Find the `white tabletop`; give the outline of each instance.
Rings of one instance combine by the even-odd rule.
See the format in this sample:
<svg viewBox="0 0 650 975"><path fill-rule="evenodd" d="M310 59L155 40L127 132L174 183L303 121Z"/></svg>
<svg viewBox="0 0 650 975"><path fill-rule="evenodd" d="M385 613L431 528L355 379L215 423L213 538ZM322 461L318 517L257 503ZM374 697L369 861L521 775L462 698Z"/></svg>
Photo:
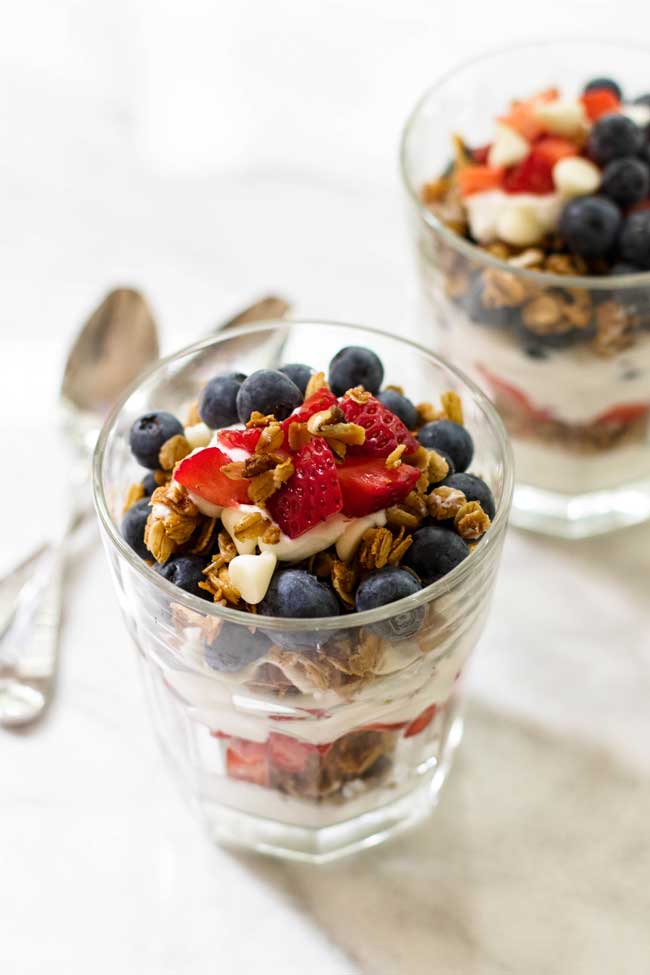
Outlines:
<svg viewBox="0 0 650 975"><path fill-rule="evenodd" d="M142 975L263 972L395 975L637 975L648 970L650 954L650 785L650 618L648 603L650 525L598 540L569 545L510 531L491 617L471 674L466 738L436 814L417 830L377 850L324 869L281 864L210 848L167 774L150 729L136 668L96 537L70 568L58 696L46 721L26 734L0 733L0 969L13 975L135 973ZM111 285L131 282L146 291L159 317L167 350L195 337L226 313L270 289L290 296L296 312L412 331L415 319L414 287L395 161L399 125L419 90L449 64L488 43L524 35L514 3L477 6L469 19L463 5L358 1L214 4L184 0L182 18L155 0L49 4L35 0L13 11L14 30L0 33L0 93L4 136L0 162L2 300L0 315L0 409L4 467L0 488L3 516L2 569L56 523L63 452L49 432L60 367L74 330ZM548 9L541 30L579 28ZM607 28L611 11L589 8L590 29Z"/></svg>

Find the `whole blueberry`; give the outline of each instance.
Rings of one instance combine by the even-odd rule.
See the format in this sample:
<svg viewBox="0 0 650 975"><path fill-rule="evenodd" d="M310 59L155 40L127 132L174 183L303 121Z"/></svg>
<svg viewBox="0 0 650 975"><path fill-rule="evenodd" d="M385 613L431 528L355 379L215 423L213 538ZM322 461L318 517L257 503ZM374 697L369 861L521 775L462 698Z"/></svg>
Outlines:
<svg viewBox="0 0 650 975"><path fill-rule="evenodd" d="M275 617L307 619L338 616L341 612L335 592L330 586L321 582L308 572L301 569L287 569L274 574L264 599L258 606L258 614ZM307 628L299 632L268 631L269 637L281 646L291 649L302 647L315 647L325 642L323 634L313 629Z"/></svg>
<svg viewBox="0 0 650 975"><path fill-rule="evenodd" d="M632 264L642 270L650 270L650 209L631 214L625 221L620 235L619 248L623 260Z"/></svg>
<svg viewBox="0 0 650 975"><path fill-rule="evenodd" d="M205 653L205 659L209 666L215 670L225 673L235 673L261 657L268 651L270 644L268 637L261 631L257 629L253 632L246 626L223 621L216 636L206 648Z"/></svg>
<svg viewBox="0 0 650 975"><path fill-rule="evenodd" d="M348 389L358 386L363 386L368 392L375 394L379 391L384 375L384 370L380 358L372 351L364 347L354 346L342 348L331 360L329 368L329 384L333 393L338 396L343 395Z"/></svg>
<svg viewBox="0 0 650 975"><path fill-rule="evenodd" d="M232 425L238 421L237 404L237 396L242 383L246 378L244 374L238 373L229 373L213 377L203 389L199 397L198 410L202 421L213 430Z"/></svg>
<svg viewBox="0 0 650 975"><path fill-rule="evenodd" d="M450 475L444 482L445 485L463 492L468 501L478 501L489 518L493 519L495 515L496 509L494 498L492 492L487 484L480 478L473 474L461 473Z"/></svg>
<svg viewBox="0 0 650 975"><path fill-rule="evenodd" d="M358 586L355 599L355 605L358 612L375 609L420 591L422 587L410 572L400 568L388 566L372 572ZM369 630L387 639L403 639L413 635L420 627L424 614L424 606L398 614L390 618L368 626Z"/></svg>
<svg viewBox="0 0 650 975"><path fill-rule="evenodd" d="M402 561L403 565L413 570L426 586L445 576L469 555L469 547L457 533L437 526L433 527L426 526L417 530L413 536L413 541Z"/></svg>
<svg viewBox="0 0 650 975"><path fill-rule="evenodd" d="M156 480L153 472L149 472L145 476L142 481L142 485L145 493L145 497L150 497L159 485Z"/></svg>
<svg viewBox="0 0 650 975"><path fill-rule="evenodd" d="M594 124L588 139L588 150L590 157L602 167L614 159L637 155L643 143L643 132L632 120L619 113L609 113L600 117Z"/></svg>
<svg viewBox="0 0 650 975"><path fill-rule="evenodd" d="M480 274L472 279L469 288L455 300L467 313L471 321L480 326L499 328L508 328L516 319L518 310L513 307L492 308L485 300L486 279Z"/></svg>
<svg viewBox="0 0 650 975"><path fill-rule="evenodd" d="M612 248L616 240L621 225L621 214L615 204L608 199L591 196L584 196L570 200L561 211L558 228L561 236L572 253L588 258L604 257Z"/></svg>
<svg viewBox="0 0 650 975"><path fill-rule="evenodd" d="M199 588L199 582L206 581L203 572L207 564L207 560L196 555L180 555L169 560L165 563L156 566L156 571L167 580L187 592L205 599L212 600L211 594L203 589Z"/></svg>
<svg viewBox="0 0 650 975"><path fill-rule="evenodd" d="M473 456L474 446L471 436L467 430L461 425L449 420L435 420L425 425L418 431L417 438L424 447L443 452L451 457L454 467L456 471L465 471L471 462Z"/></svg>
<svg viewBox="0 0 650 975"><path fill-rule="evenodd" d="M292 363L280 367L279 371L286 375L298 388L304 396L308 382L315 371L306 365L297 363Z"/></svg>
<svg viewBox="0 0 650 975"><path fill-rule="evenodd" d="M123 536L130 547L143 559L151 560L152 556L144 542L144 532L147 519L151 510L148 499L144 498L131 506L124 516L121 528Z"/></svg>
<svg viewBox="0 0 650 975"><path fill-rule="evenodd" d="M144 414L135 421L130 429L129 442L131 451L141 465L152 470L159 468L159 452L164 443L172 437L184 433L184 429L178 419L169 412L158 411Z"/></svg>
<svg viewBox="0 0 650 975"><path fill-rule="evenodd" d="M586 93L590 91L604 89L609 91L613 94L620 100L622 100L622 91L617 82L610 78L606 77L598 77L589 81L584 87L583 91Z"/></svg>
<svg viewBox="0 0 650 975"><path fill-rule="evenodd" d="M241 384L236 401L238 417L242 423L246 423L253 412L257 411L264 415L273 414L277 420L282 420L289 416L292 411L303 402L303 396L300 390L288 376L277 370L262 369L253 373Z"/></svg>
<svg viewBox="0 0 650 975"><path fill-rule="evenodd" d="M418 418L417 410L411 400L402 394L394 390L387 389L380 391L377 395L377 399L400 419L410 431L416 426Z"/></svg>
<svg viewBox="0 0 650 975"><path fill-rule="evenodd" d="M650 171L647 164L634 157L626 157L620 159L616 159L606 165L602 173L601 192L618 204L623 207L631 205L646 197L650 188Z"/></svg>

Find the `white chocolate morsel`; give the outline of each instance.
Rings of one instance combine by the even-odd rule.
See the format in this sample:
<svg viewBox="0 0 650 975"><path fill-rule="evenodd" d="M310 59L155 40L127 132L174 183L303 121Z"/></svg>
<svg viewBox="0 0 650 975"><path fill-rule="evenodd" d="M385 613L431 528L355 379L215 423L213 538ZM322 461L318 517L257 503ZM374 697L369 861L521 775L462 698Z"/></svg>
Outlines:
<svg viewBox="0 0 650 975"><path fill-rule="evenodd" d="M344 561L351 559L357 548L365 531L371 528L384 526L386 523L386 513L384 509L373 514L363 517L357 518L348 525L343 533L338 539L336 543L336 550L338 558Z"/></svg>
<svg viewBox="0 0 650 975"><path fill-rule="evenodd" d="M537 220L547 233L557 226L560 211L564 200L558 193L540 194L516 193L512 194L499 190L491 190L474 194L466 198L465 203L472 236L481 243L487 243L498 238L497 222L506 210L524 207L535 214Z"/></svg>
<svg viewBox="0 0 650 975"><path fill-rule="evenodd" d="M573 136L584 130L589 123L584 107L581 101L577 99L558 99L548 102L540 102L535 109L535 115L537 119L544 127L547 132L556 135L568 137Z"/></svg>
<svg viewBox="0 0 650 975"><path fill-rule="evenodd" d="M289 538L285 533L281 532L279 541L275 543L267 543L260 541L259 546L261 551L272 552L280 561L293 562L300 561L326 549L337 541L350 523L350 519L339 513L331 516L295 538Z"/></svg>
<svg viewBox="0 0 650 975"><path fill-rule="evenodd" d="M242 505L232 508L224 508L221 513L221 520L224 527L231 537L239 555L250 555L254 553L257 546L256 538L239 540L235 534L235 528L241 522L245 515L255 512L261 512L260 508L254 505Z"/></svg>
<svg viewBox="0 0 650 975"><path fill-rule="evenodd" d="M558 192L567 197L572 197L586 195L596 192L601 182L601 174L599 169L592 161L576 156L570 156L559 160L554 166L552 172L554 184Z"/></svg>
<svg viewBox="0 0 650 975"><path fill-rule="evenodd" d="M530 145L526 139L513 129L506 125L500 123L497 127L496 135L488 154L488 164L493 167L508 167L517 164L527 156L530 150Z"/></svg>
<svg viewBox="0 0 650 975"><path fill-rule="evenodd" d="M190 445L194 449L205 447L209 444L212 438L213 434L212 430L203 422L198 423L185 428L184 434Z"/></svg>
<svg viewBox="0 0 650 975"><path fill-rule="evenodd" d="M258 555L251 554L239 555L232 559L228 566L228 572L230 580L247 603L254 605L260 603L266 594L277 563L276 556L269 552L264 552Z"/></svg>
<svg viewBox="0 0 650 975"><path fill-rule="evenodd" d="M543 226L532 209L524 205L523 206L507 208L498 215L496 223L497 236L506 243L518 246L527 246L540 242L546 234Z"/></svg>

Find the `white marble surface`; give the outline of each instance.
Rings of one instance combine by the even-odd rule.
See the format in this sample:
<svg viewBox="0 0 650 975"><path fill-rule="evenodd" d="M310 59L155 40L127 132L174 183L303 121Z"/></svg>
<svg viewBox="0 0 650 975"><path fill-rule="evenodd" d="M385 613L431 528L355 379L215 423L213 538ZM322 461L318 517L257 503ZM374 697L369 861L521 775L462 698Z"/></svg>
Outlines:
<svg viewBox="0 0 650 975"><path fill-rule="evenodd" d="M13 974L242 972L403 975L640 975L650 959L648 822L650 817L650 616L648 606L650 526L572 546L511 531L491 618L472 673L466 741L439 808L428 824L382 849L326 869L285 866L210 848L167 778L143 708L135 667L98 546L69 572L59 692L47 721L27 734L0 733L0 968ZM146 289L160 318L167 347L192 338L234 305L270 288L288 293L299 312L410 329L414 319L411 273L394 158L399 124L418 91L449 63L486 44L523 36L530 28L514 3L453 7L424 1L221 4L187 0L181 9L151 0L53 4L32 0L11 12L10 29L0 32L0 100L4 136L0 164L2 300L0 307L0 409L2 436L2 567L57 522L56 481L62 471L61 451L52 436L52 405L66 345L81 320L111 284L130 281ZM564 12L547 7L538 31L579 30L588 13L591 30L607 29L611 10L577 2ZM617 8L640 25L650 17L625 1Z"/></svg>

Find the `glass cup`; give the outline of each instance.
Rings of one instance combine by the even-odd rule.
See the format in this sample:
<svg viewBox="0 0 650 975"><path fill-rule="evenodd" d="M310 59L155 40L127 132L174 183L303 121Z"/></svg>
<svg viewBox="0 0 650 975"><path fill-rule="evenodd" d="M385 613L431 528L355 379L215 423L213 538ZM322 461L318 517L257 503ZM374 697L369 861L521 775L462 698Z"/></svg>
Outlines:
<svg viewBox="0 0 650 975"><path fill-rule="evenodd" d="M529 44L484 56L449 73L421 97L405 127L401 149L401 171L407 194L421 290L421 338L469 373L492 398L510 434L514 448L517 478L512 513L514 524L566 537L584 537L650 518L650 273L610 276L578 276L527 269L477 247L452 231L455 212L435 214L422 198L423 185L441 175L450 161L452 133L459 133L476 147L492 139L495 119L513 100L556 85L566 94L578 93L589 78L607 73L632 97L648 91L648 51L610 43L569 40L555 43Z"/></svg>
<svg viewBox="0 0 650 975"><path fill-rule="evenodd" d="M424 816L432 808L461 735L460 702L464 667L484 627L511 502L513 476L510 450L503 426L489 401L471 381L422 347L369 329L337 324L275 322L225 332L159 362L125 397L104 426L95 454L94 488L101 529L124 618L139 654L146 691L158 737L183 787L215 838L275 854L318 862L376 842ZM340 348L351 343L371 346L385 362L388 382L408 376L408 392L416 401L431 400L449 388L459 393L477 451L471 470L483 476L493 489L497 510L491 527L470 556L442 579L412 596L373 611L314 620L263 617L212 604L180 590L157 573L125 544L119 529L127 485L143 476L129 452L128 433L135 418L149 409L167 409L182 417L204 382L218 371L276 367L283 361L309 361L325 365ZM208 662L218 639L220 655L230 661L226 671L213 669Z"/></svg>

